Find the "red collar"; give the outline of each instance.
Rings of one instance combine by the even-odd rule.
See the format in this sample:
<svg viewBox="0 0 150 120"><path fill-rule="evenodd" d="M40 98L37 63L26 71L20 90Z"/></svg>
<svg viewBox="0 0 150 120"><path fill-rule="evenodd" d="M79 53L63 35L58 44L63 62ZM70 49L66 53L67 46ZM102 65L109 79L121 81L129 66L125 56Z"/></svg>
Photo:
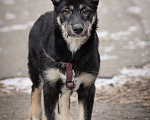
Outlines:
<svg viewBox="0 0 150 120"><path fill-rule="evenodd" d="M72 68L72 64L70 63L66 63L66 73L67 79L66 84L67 88L73 88L74 87L74 83L73 78L74 80L74 76L73 73L74 75Z"/></svg>
<svg viewBox="0 0 150 120"><path fill-rule="evenodd" d="M66 85L68 89L70 89L74 87L74 77L75 75L72 68L72 64L70 63L65 63L66 73L67 80L66 81ZM45 50L44 49L43 47L43 51L46 57L50 59L51 61L56 62L56 60L47 54Z"/></svg>

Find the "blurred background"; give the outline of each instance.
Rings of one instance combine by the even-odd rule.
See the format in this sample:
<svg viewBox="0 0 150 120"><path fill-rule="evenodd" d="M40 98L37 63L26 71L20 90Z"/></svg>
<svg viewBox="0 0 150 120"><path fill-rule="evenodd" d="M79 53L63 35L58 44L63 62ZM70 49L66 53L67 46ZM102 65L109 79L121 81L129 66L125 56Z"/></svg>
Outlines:
<svg viewBox="0 0 150 120"><path fill-rule="evenodd" d="M96 84L97 90L96 101L112 101L124 103L139 103L145 106L150 107L150 12L150 0L101 0L98 9L98 14L99 22L97 31L100 43L99 46L99 50L101 57L101 69ZM53 6L50 0L0 0L0 82L0 94L22 93L29 90L32 83L29 83L27 64L28 46L28 37L30 29L39 16L45 12L53 10Z"/></svg>
<svg viewBox="0 0 150 120"><path fill-rule="evenodd" d="M98 11L99 22L98 26L98 30L97 30L100 42L99 49L101 56L102 61L101 66L100 77L111 77L117 73L121 69L125 66L129 66L132 65L136 66L140 66L150 61L150 16L149 12L150 8L150 4L149 0L100 0L100 3ZM28 38L29 32L31 27L35 21L39 16L47 11L53 10L53 5L51 4L51 0L31 0L33 1L25 0L0 0L0 79L15 77L24 76L28 76L27 64L28 44Z"/></svg>

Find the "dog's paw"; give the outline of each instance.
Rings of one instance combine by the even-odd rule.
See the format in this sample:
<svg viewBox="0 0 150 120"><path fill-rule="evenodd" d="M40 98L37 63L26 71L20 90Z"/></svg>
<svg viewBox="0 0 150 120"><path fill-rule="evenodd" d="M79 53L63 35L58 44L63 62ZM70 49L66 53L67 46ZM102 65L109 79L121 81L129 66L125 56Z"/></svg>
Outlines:
<svg viewBox="0 0 150 120"><path fill-rule="evenodd" d="M41 120L43 119L31 118L29 119L32 120Z"/></svg>
<svg viewBox="0 0 150 120"><path fill-rule="evenodd" d="M42 120L40 116L39 116L33 115L35 116L30 116L29 120Z"/></svg>
<svg viewBox="0 0 150 120"><path fill-rule="evenodd" d="M42 120L42 113L41 109L34 109L34 111L31 107L30 112L29 120Z"/></svg>

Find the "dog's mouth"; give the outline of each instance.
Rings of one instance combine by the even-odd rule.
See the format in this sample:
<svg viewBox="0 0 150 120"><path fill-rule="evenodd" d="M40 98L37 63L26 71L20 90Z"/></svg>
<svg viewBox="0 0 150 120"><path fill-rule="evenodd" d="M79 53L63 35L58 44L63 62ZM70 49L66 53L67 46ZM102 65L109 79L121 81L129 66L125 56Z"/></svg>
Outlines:
<svg viewBox="0 0 150 120"><path fill-rule="evenodd" d="M72 27L73 28L66 29L66 33L67 37L81 38L89 37L90 35L91 26L86 27L88 26L83 26L85 27L81 29L83 30L76 30Z"/></svg>
<svg viewBox="0 0 150 120"><path fill-rule="evenodd" d="M82 35L84 34L79 35L75 34L71 34L66 37L68 38L76 38L76 39L88 37L88 35Z"/></svg>

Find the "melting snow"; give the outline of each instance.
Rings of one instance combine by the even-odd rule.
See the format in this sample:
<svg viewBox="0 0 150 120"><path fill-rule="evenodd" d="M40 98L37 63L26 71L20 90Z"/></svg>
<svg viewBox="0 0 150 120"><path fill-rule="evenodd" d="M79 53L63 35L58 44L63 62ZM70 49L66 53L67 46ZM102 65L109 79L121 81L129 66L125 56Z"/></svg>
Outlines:
<svg viewBox="0 0 150 120"><path fill-rule="evenodd" d="M136 14L140 14L141 12L141 8L136 6L131 6L127 8L127 10L129 13Z"/></svg>
<svg viewBox="0 0 150 120"><path fill-rule="evenodd" d="M127 82L132 82L133 79L131 78L135 78L134 80L138 81L141 80L137 78L141 77L145 77L144 78L148 77L149 79L150 75L150 66L148 67L149 66L145 66L142 68L133 68L135 67L131 68L124 68L121 70L119 75L112 77L114 78L108 79L100 79L98 78L95 83L96 88L99 90L103 88L103 87L108 88L106 87L110 87L110 85L113 85L115 87L120 87Z"/></svg>
<svg viewBox="0 0 150 120"><path fill-rule="evenodd" d="M120 87L127 82L132 82L140 80L139 77L144 77L144 78L148 77L149 79L150 75L150 64L149 66L145 66L142 68L134 68L136 67L128 68L124 68L121 70L119 75L117 75L110 79L103 79L97 78L96 83L95 81L95 85L97 89L97 90L101 90L103 87L108 88L106 87L110 87L110 85L113 85L115 87ZM21 92L28 93L30 94L31 92L31 86L32 84L30 79L28 78L24 78L20 77L20 78L7 79L0 81L0 84L4 86L4 88L1 88L0 91L6 92L7 93L11 93L11 91ZM137 78L135 79L133 80L135 81L132 81L133 79L131 78Z"/></svg>
<svg viewBox="0 0 150 120"><path fill-rule="evenodd" d="M118 56L114 55L115 56L110 56L106 54L102 54L104 55L101 55L101 60L107 60L114 59L118 59Z"/></svg>
<svg viewBox="0 0 150 120"><path fill-rule="evenodd" d="M112 52L110 51L114 50L115 47L113 46L106 46L103 48L104 52Z"/></svg>
<svg viewBox="0 0 150 120"><path fill-rule="evenodd" d="M110 35L110 39L111 38L115 40L119 40L121 38L119 37L127 36L131 35L131 33L138 30L139 26L133 26L129 27L126 31L120 31L115 33L111 33Z"/></svg>
<svg viewBox="0 0 150 120"><path fill-rule="evenodd" d="M0 1L4 4L12 5L16 3L16 1L14 0L2 0Z"/></svg>
<svg viewBox="0 0 150 120"><path fill-rule="evenodd" d="M107 31L99 31L101 32L97 32L99 38L104 38L108 36L109 34L109 32Z"/></svg>
<svg viewBox="0 0 150 120"><path fill-rule="evenodd" d="M136 48L134 45L129 45L131 46L123 46L123 49L128 49L132 50Z"/></svg>
<svg viewBox="0 0 150 120"><path fill-rule="evenodd" d="M17 92L31 93L31 86L32 84L30 79L28 78L22 78L21 77L17 78L7 79L0 81L0 84L2 84L7 88L3 88L1 91L9 93L14 90Z"/></svg>
<svg viewBox="0 0 150 120"><path fill-rule="evenodd" d="M5 27L0 28L0 32L7 32L15 30L23 30L27 29L33 25L33 22L29 22L25 24L18 24Z"/></svg>
<svg viewBox="0 0 150 120"><path fill-rule="evenodd" d="M120 38L123 39L123 37L131 35L133 31L134 32L137 31L139 28L139 26L137 25L133 26L131 26L126 29L128 30L123 31L119 31L115 33L108 33L110 32L105 30L99 31L97 33L99 38L103 38L107 37L115 40L120 40Z"/></svg>
<svg viewBox="0 0 150 120"><path fill-rule="evenodd" d="M8 20L15 19L16 17L17 16L9 11L7 13L6 11L5 19Z"/></svg>

